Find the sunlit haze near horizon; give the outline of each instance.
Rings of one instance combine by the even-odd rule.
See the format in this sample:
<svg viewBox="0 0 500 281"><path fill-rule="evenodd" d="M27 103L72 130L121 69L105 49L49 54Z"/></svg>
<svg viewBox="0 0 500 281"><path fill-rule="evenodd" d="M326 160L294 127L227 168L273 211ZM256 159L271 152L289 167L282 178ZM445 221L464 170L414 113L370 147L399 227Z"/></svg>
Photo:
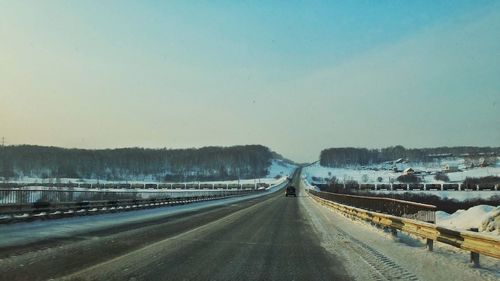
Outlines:
<svg viewBox="0 0 500 281"><path fill-rule="evenodd" d="M493 1L306 1L59 1L0 1L0 138L4 137L7 144L30 144L85 148L143 147L158 148L180 148L250 144L262 144L290 159L301 162L315 161L322 149L333 147L383 147L400 144L406 147L424 147L470 145L479 146L500 146L500 3Z"/></svg>

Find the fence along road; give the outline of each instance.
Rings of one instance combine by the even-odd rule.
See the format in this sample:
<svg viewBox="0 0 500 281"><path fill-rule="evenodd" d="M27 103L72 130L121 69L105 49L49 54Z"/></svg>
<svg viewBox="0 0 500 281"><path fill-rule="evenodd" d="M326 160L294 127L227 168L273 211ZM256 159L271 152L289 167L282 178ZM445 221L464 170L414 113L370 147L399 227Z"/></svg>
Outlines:
<svg viewBox="0 0 500 281"><path fill-rule="evenodd" d="M366 210L361 208L345 205L346 202L356 206L358 198L351 198L349 202L341 197L333 196L329 196L323 192L308 191L312 198L321 204L333 209L343 214L390 228L395 235L397 230L405 232L427 239L428 250L433 251L433 242L436 241L450 245L464 250L471 251L471 258L475 266L479 266L479 254L483 254L495 258L500 259L500 238L488 235L484 235L469 231L458 231L437 226L433 224L416 220Z"/></svg>
<svg viewBox="0 0 500 281"><path fill-rule="evenodd" d="M390 198L363 196L346 194L342 194L309 190L309 193L320 198L342 204L360 208L365 210L379 212L400 217L413 218L424 222L435 223L435 213L437 209L434 205L423 204L414 202Z"/></svg>

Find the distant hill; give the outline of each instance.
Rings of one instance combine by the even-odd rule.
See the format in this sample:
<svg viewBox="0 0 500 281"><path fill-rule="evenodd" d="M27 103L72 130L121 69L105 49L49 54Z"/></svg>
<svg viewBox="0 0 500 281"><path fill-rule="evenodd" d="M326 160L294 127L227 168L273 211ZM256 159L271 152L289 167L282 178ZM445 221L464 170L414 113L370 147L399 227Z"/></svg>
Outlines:
<svg viewBox="0 0 500 281"><path fill-rule="evenodd" d="M83 149L73 149L28 145L0 147L0 178L11 179L24 176L38 178L79 178L113 180L141 180L172 181L207 180L218 180L254 178L266 176L267 170L276 154L266 147L261 145L249 145L226 147L205 147L197 149L160 149L130 148L91 150Z"/></svg>
<svg viewBox="0 0 500 281"><path fill-rule="evenodd" d="M332 167L352 165L363 165L380 163L388 161L394 161L398 159L402 159L414 162L422 162L431 161L436 158L449 157L493 157L500 156L500 147L475 147L471 146L449 147L425 148L420 148L408 149L398 145L396 146L379 149L353 148L352 147L340 148L331 148L323 150L320 155L320 165L325 166Z"/></svg>

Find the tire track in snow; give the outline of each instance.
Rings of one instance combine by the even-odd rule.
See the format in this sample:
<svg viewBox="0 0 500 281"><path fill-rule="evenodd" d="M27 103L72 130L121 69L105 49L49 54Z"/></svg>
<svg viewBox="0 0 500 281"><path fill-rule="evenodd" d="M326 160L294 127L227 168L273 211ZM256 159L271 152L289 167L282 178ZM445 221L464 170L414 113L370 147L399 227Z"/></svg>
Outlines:
<svg viewBox="0 0 500 281"><path fill-rule="evenodd" d="M328 228L314 215L311 212L309 204L316 204L310 201L302 203L312 221L314 226L323 237L327 248L336 252L340 250L343 252L343 257L348 263L353 264L361 260L370 271L368 275L369 280L406 280L415 281L419 280L417 276L398 264L393 260L388 257L367 244L353 237L341 229L330 223ZM304 201L311 199L303 197ZM333 228L334 233L331 232Z"/></svg>

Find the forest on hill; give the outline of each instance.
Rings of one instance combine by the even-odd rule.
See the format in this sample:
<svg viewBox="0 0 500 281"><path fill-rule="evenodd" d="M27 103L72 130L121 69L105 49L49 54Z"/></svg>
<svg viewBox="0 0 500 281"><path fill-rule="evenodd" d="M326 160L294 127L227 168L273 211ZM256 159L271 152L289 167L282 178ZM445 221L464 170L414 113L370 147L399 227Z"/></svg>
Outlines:
<svg viewBox="0 0 500 281"><path fill-rule="evenodd" d="M354 148L350 147L342 148L331 148L321 151L320 158L320 164L323 166L334 167L354 165L364 165L382 163L388 161L393 161L399 159L404 159L413 162L426 162L437 158L448 157L495 157L500 155L500 147L475 147L471 146L449 147L425 148L418 148L408 149L399 145L380 149Z"/></svg>
<svg viewBox="0 0 500 281"><path fill-rule="evenodd" d="M85 149L73 149L28 145L0 147L0 177L7 180L25 176L37 178L72 178L114 180L146 180L165 181L220 180L254 178L266 176L267 170L276 154L266 147L261 145L247 145L227 147L210 147L183 149L160 149L130 148L91 150Z"/></svg>

